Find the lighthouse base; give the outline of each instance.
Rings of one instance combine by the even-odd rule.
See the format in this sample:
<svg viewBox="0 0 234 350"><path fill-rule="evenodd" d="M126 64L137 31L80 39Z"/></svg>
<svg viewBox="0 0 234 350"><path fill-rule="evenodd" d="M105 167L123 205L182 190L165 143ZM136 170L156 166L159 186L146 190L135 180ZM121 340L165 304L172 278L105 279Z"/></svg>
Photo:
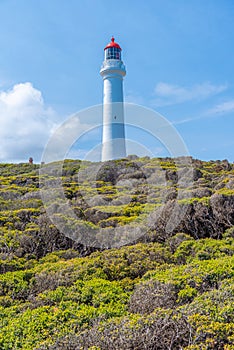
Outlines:
<svg viewBox="0 0 234 350"><path fill-rule="evenodd" d="M125 139L121 138L117 139L114 139L110 141L104 142L103 141L102 148L102 162L110 160L125 158L126 158L126 152Z"/></svg>

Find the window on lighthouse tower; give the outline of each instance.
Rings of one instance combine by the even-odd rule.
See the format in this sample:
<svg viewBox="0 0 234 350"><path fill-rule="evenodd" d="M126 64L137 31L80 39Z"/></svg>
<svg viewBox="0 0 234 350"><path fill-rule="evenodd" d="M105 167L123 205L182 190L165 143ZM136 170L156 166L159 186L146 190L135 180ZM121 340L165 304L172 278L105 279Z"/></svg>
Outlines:
<svg viewBox="0 0 234 350"><path fill-rule="evenodd" d="M110 47L105 50L105 58L106 60L111 59L116 59L121 60L121 49L116 47Z"/></svg>

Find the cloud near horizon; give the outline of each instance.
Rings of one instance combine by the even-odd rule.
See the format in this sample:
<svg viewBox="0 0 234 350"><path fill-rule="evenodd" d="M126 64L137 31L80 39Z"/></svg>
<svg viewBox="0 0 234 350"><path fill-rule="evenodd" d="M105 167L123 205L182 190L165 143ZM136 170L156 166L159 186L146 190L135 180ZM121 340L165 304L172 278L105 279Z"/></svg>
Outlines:
<svg viewBox="0 0 234 350"><path fill-rule="evenodd" d="M45 104L41 92L29 82L14 85L12 89L7 91L0 91L0 116L1 120L0 137L1 141L0 146L0 161L2 162L6 161L17 162L22 161L27 162L29 157L31 156L36 160L41 160L41 155L51 133L55 127L55 113L52 108L45 106Z"/></svg>
<svg viewBox="0 0 234 350"><path fill-rule="evenodd" d="M227 89L227 85L214 85L209 82L202 82L204 83L194 85L190 87L184 87L163 82L159 82L156 86L154 92L156 98L153 102L155 106L159 107L169 105L177 104L193 100L202 100L222 92Z"/></svg>

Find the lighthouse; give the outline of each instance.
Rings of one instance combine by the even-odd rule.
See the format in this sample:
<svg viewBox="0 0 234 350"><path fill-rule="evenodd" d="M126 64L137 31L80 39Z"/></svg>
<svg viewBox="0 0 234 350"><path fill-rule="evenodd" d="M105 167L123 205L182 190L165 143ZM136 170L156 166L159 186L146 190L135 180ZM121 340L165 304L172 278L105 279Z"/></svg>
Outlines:
<svg viewBox="0 0 234 350"><path fill-rule="evenodd" d="M123 90L123 78L126 74L126 70L123 62L121 59L121 48L117 42L116 44L114 37L112 37L111 41L104 49L104 60L100 72L103 79L104 88L103 93L103 121L102 144L102 161L117 159L126 157L125 133L124 120Z"/></svg>

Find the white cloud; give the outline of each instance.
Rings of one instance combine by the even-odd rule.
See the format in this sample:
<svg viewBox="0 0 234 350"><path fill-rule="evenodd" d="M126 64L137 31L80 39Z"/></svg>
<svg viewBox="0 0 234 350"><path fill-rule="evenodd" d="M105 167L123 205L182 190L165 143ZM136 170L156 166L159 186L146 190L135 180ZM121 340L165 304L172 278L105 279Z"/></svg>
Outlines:
<svg viewBox="0 0 234 350"><path fill-rule="evenodd" d="M160 106L171 105L193 100L202 100L219 93L227 89L227 85L214 85L209 82L202 82L204 83L194 85L190 87L183 87L162 82L161 82L156 85L154 93L155 93L156 97L154 101L154 105L159 107Z"/></svg>
<svg viewBox="0 0 234 350"><path fill-rule="evenodd" d="M0 135L0 161L23 161L27 162L29 157L31 156L36 160L40 160L42 152L52 131L55 126L54 117L55 119L55 113L52 109L45 106L41 92L33 87L31 83L28 82L15 85L10 91L0 91L0 118L1 122Z"/></svg>
<svg viewBox="0 0 234 350"><path fill-rule="evenodd" d="M172 122L173 125L177 125L186 123L191 122L197 121L201 119L204 119L218 117L222 115L234 112L234 100L230 100L217 105L203 112L203 113L196 117L189 117L181 120L175 121Z"/></svg>
<svg viewBox="0 0 234 350"><path fill-rule="evenodd" d="M144 104L144 100L143 97L131 91L130 91L126 93L125 98L125 102L128 103L143 105Z"/></svg>
<svg viewBox="0 0 234 350"><path fill-rule="evenodd" d="M172 121L172 124L175 125L186 124L184 123L192 122L198 120L202 118L201 116L197 117L194 117L196 118L192 117L190 119L190 117L183 119L175 121Z"/></svg>
<svg viewBox="0 0 234 350"><path fill-rule="evenodd" d="M230 100L217 105L213 108L209 110L207 114L223 114L227 113L234 112L234 100Z"/></svg>

